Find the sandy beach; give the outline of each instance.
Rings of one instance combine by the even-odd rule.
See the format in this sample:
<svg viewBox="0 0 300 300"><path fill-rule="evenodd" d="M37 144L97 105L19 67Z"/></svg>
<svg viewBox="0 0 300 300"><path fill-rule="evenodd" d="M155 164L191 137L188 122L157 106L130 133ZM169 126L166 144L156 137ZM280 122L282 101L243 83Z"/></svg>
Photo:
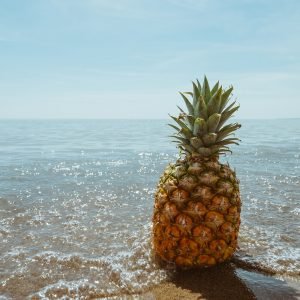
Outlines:
<svg viewBox="0 0 300 300"><path fill-rule="evenodd" d="M261 300L295 300L300 299L300 285L298 280L294 278L286 279L280 278L273 275L264 273L263 271L239 266L239 262L234 258L232 261L212 268L187 270L177 270L171 275L169 280L154 287L141 294L116 296L103 298L107 300L114 300L118 299L131 300L141 299L144 300L200 300L204 299L209 300L252 300L256 299Z"/></svg>
<svg viewBox="0 0 300 300"><path fill-rule="evenodd" d="M160 284L144 294L136 297L139 299L175 300L180 299L192 300L205 299L212 300L231 299L246 300L257 299L266 300L270 299L274 300L279 299L285 300L300 299L300 287L299 282L292 279L286 280L277 278L270 274L266 274L257 270L252 270L239 267L235 261L212 268L200 270L179 270L174 273L170 281Z"/></svg>

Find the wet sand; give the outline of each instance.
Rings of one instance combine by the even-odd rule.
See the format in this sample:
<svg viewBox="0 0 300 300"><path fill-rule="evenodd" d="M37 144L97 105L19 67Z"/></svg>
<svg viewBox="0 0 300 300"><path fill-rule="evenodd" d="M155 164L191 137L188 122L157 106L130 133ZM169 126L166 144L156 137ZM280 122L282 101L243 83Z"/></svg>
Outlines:
<svg viewBox="0 0 300 300"><path fill-rule="evenodd" d="M299 282L293 281L287 281L278 279L271 275L267 275L257 271L244 269L231 262L214 268L199 270L182 270L174 272L169 282L162 283L139 297L138 299L177 300L181 299L192 300L198 299L219 300L235 299L240 300L250 300L257 299L266 300L270 299L275 300L289 300L300 299L300 289Z"/></svg>

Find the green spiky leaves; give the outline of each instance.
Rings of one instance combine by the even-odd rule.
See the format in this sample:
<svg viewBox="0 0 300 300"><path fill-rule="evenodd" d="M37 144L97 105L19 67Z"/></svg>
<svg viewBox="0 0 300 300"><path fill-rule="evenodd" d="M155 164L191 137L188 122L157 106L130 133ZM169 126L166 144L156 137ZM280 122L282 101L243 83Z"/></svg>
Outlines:
<svg viewBox="0 0 300 300"><path fill-rule="evenodd" d="M209 157L230 152L229 145L234 144L238 144L239 139L232 137L235 131L242 126L237 123L233 123L225 125L232 116L239 108L235 101L230 103L233 87L225 89L217 82L211 89L205 75L202 86L199 81L192 82L193 88L192 92L180 93L184 101L187 110L185 111L179 107L180 113L178 117L171 116L177 125L167 124L176 130L176 135L172 136L179 145L179 148L190 155L197 155L203 157Z"/></svg>

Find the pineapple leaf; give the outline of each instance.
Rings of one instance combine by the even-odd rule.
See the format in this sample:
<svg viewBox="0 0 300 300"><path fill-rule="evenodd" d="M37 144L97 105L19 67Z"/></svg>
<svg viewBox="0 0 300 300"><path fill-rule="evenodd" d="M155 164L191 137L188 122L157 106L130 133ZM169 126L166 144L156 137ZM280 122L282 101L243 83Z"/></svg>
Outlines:
<svg viewBox="0 0 300 300"><path fill-rule="evenodd" d="M215 113L209 117L207 122L208 130L209 133L213 133L217 131L216 130L218 126L221 119L221 114Z"/></svg>
<svg viewBox="0 0 300 300"><path fill-rule="evenodd" d="M191 153L196 152L196 149L190 145L184 144L180 144L181 149L191 154Z"/></svg>
<svg viewBox="0 0 300 300"><path fill-rule="evenodd" d="M187 145L182 146L187 150L185 151L187 151L192 154L192 153L196 152L196 149L191 146Z"/></svg>
<svg viewBox="0 0 300 300"><path fill-rule="evenodd" d="M222 88L221 86L212 96L209 101L207 105L207 110L208 116L209 116L213 114L218 112L219 110L221 100Z"/></svg>
<svg viewBox="0 0 300 300"><path fill-rule="evenodd" d="M199 89L198 88L194 82L192 82L193 86L193 106L195 111L196 104L197 106L198 99L200 95Z"/></svg>
<svg viewBox="0 0 300 300"><path fill-rule="evenodd" d="M211 91L212 96L219 88L219 80L214 86Z"/></svg>
<svg viewBox="0 0 300 300"><path fill-rule="evenodd" d="M230 150L228 146L220 146L216 145L212 147L211 147L213 154L226 154L228 152L232 153L232 151Z"/></svg>
<svg viewBox="0 0 300 300"><path fill-rule="evenodd" d="M224 154L225 155L229 152L231 155L232 153L233 152L229 149L224 149L221 151L219 151L219 154Z"/></svg>
<svg viewBox="0 0 300 300"><path fill-rule="evenodd" d="M200 118L197 118L194 123L193 132L194 135L197 136L200 128L199 119Z"/></svg>
<svg viewBox="0 0 300 300"><path fill-rule="evenodd" d="M185 152L189 153L183 146L179 144L177 147L178 147L179 150L180 148L180 155L184 152L185 154Z"/></svg>
<svg viewBox="0 0 300 300"><path fill-rule="evenodd" d="M189 144L189 140L182 137L181 137L174 135L169 136L173 138L174 138L185 144ZM176 142L178 142L177 140Z"/></svg>
<svg viewBox="0 0 300 300"><path fill-rule="evenodd" d="M192 131L193 131L195 118L193 115L186 115L186 118L190 126L191 130Z"/></svg>
<svg viewBox="0 0 300 300"><path fill-rule="evenodd" d="M203 96L201 95L200 94L199 101L199 116L204 119L207 120L208 116L207 111L207 106Z"/></svg>
<svg viewBox="0 0 300 300"><path fill-rule="evenodd" d="M230 152L232 155L232 152L229 147L225 146L223 146L223 147L219 149L222 151L224 151L225 155L227 153L225 152Z"/></svg>
<svg viewBox="0 0 300 300"><path fill-rule="evenodd" d="M241 127L241 125L237 123L233 123L235 124L229 124L225 126L218 132L218 136L217 141L221 141L222 140L226 137L228 136Z"/></svg>
<svg viewBox="0 0 300 300"><path fill-rule="evenodd" d="M231 94L233 90L233 87L231 87L223 93L221 97L221 102L219 112L222 112L228 102L230 98L229 97Z"/></svg>
<svg viewBox="0 0 300 300"><path fill-rule="evenodd" d="M217 136L217 134L215 133L207 133L209 134L205 134L202 139L203 139L203 141L205 145L205 146L209 146L210 145L215 144Z"/></svg>
<svg viewBox="0 0 300 300"><path fill-rule="evenodd" d="M201 93L204 98L204 99L206 103L207 104L211 96L209 84L206 76L204 76L204 80L202 89L202 93Z"/></svg>
<svg viewBox="0 0 300 300"><path fill-rule="evenodd" d="M199 94L201 94L202 87L201 86L200 82L197 80L199 79L196 80L198 89L199 90Z"/></svg>
<svg viewBox="0 0 300 300"><path fill-rule="evenodd" d="M194 108L194 117L196 118L200 117L200 101L197 101L197 102Z"/></svg>
<svg viewBox="0 0 300 300"><path fill-rule="evenodd" d="M226 108L222 113L222 114L225 113L231 109L236 103L236 101L235 101L232 103L227 107Z"/></svg>
<svg viewBox="0 0 300 300"><path fill-rule="evenodd" d="M194 138L191 138L190 142L193 147L198 148L205 145L203 143L201 139L202 138L196 137L192 137Z"/></svg>
<svg viewBox="0 0 300 300"><path fill-rule="evenodd" d="M220 145L223 146L231 144L235 144L237 145L240 143L236 142L241 140L237 138L227 138L229 139L225 139L216 143L216 145Z"/></svg>
<svg viewBox="0 0 300 300"><path fill-rule="evenodd" d="M224 112L220 115L222 115L221 119L217 128L218 131L223 125L233 114L233 113L239 109L239 104L238 106L231 108L233 109L228 109L224 110ZM229 106L232 107L232 106L233 105Z"/></svg>
<svg viewBox="0 0 300 300"><path fill-rule="evenodd" d="M194 129L195 129L196 125L197 127L197 131L193 130L195 131L193 132L198 136L202 136L207 133L207 125L206 121L202 118L197 118L195 121L194 125Z"/></svg>
<svg viewBox="0 0 300 300"><path fill-rule="evenodd" d="M204 156L210 156L212 152L210 148L206 147L199 147L197 150L198 153Z"/></svg>
<svg viewBox="0 0 300 300"><path fill-rule="evenodd" d="M177 105L177 107L180 111L182 114L186 114L184 110L180 107Z"/></svg>
<svg viewBox="0 0 300 300"><path fill-rule="evenodd" d="M178 131L178 134L181 130L181 129L172 124L166 124L169 126L173 128L177 131Z"/></svg>
<svg viewBox="0 0 300 300"><path fill-rule="evenodd" d="M182 93L180 92L181 95L184 100L188 110L189 114L192 115L194 114L194 110L193 106L190 102L188 98Z"/></svg>
<svg viewBox="0 0 300 300"><path fill-rule="evenodd" d="M190 139L193 135L189 129L183 128L182 128L179 133L180 135L188 139Z"/></svg>
<svg viewBox="0 0 300 300"><path fill-rule="evenodd" d="M183 129L184 128L188 130L190 130L187 125L178 118L175 117L170 115L171 118Z"/></svg>

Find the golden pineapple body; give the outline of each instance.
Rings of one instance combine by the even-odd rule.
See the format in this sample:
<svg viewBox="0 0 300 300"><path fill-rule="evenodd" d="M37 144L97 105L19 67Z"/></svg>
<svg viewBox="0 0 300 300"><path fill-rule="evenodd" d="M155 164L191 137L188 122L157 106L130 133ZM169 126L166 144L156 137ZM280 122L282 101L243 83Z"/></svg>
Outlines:
<svg viewBox="0 0 300 300"><path fill-rule="evenodd" d="M237 240L240 222L241 201L239 191L239 182L234 171L231 170L228 164L221 164L218 159L220 155L230 151L229 144L238 144L239 139L231 136L242 126L237 123L225 124L239 107L234 102L230 104L230 98L233 88L225 89L217 82L211 90L205 76L203 84L193 82L193 92L181 93L187 108L187 112L180 108L180 113L178 117L170 116L177 124L168 124L177 131L173 137L176 141L181 152L181 158L173 165L169 165L160 179L156 193L153 218L153 244L155 252L162 260L173 263L181 267L204 267L211 266L231 258L237 247ZM192 95L192 102L187 98Z"/></svg>
<svg viewBox="0 0 300 300"><path fill-rule="evenodd" d="M153 221L153 242L155 251L162 260L169 262L173 262L182 267L210 266L231 258L237 246L237 239L240 221L240 214L241 204L238 181L233 171L226 165L220 163L216 160L208 160L191 159L179 161L174 165L169 165L160 180L155 198Z"/></svg>

